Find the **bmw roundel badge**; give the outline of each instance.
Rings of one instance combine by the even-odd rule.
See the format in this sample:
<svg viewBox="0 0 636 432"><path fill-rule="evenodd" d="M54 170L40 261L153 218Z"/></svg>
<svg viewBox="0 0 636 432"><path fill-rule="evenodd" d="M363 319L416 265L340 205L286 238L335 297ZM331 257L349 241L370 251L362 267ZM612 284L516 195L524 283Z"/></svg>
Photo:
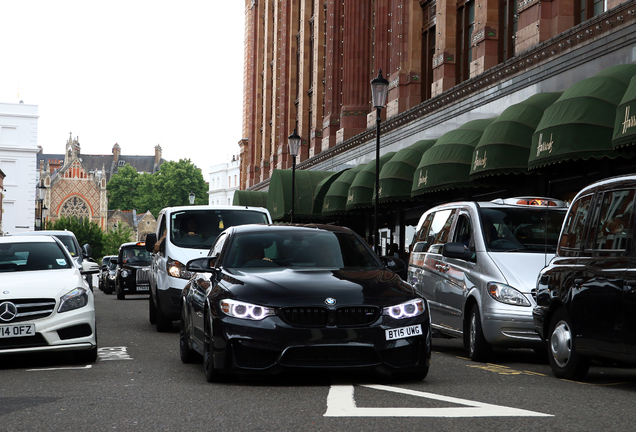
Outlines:
<svg viewBox="0 0 636 432"><path fill-rule="evenodd" d="M336 303L336 299L332 298L327 298L325 301L325 303L329 306L334 306Z"/></svg>

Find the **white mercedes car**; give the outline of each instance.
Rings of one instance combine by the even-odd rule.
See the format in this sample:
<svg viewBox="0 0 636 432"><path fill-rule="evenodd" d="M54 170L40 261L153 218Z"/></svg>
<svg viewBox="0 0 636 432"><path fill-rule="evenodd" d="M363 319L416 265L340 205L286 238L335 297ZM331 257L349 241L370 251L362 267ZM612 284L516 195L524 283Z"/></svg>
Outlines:
<svg viewBox="0 0 636 432"><path fill-rule="evenodd" d="M96 361L97 355L94 297L82 275L98 273L99 265L93 262L83 262L81 270L76 267L68 251L59 240L51 236L10 237L0 237L0 355L6 354L51 351L73 351L76 360L86 363Z"/></svg>

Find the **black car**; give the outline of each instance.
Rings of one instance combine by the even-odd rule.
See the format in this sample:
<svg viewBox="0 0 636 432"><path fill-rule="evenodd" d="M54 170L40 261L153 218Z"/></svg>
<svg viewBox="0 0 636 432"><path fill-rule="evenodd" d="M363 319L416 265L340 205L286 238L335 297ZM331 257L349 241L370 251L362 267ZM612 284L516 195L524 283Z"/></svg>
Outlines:
<svg viewBox="0 0 636 432"><path fill-rule="evenodd" d="M112 294L116 289L116 282L118 263L118 259L115 255L109 262L104 278L104 285L103 290L105 294Z"/></svg>
<svg viewBox="0 0 636 432"><path fill-rule="evenodd" d="M405 268L401 260L388 257L378 258L362 238L347 228L322 225L244 225L225 229L212 247L208 256L188 261L187 270L194 273L182 293L180 348L182 362L189 363L202 357L207 381L221 381L236 373L273 373L288 369L370 369L416 380L425 379L429 369L431 350L429 311L426 300L394 272Z"/></svg>
<svg viewBox="0 0 636 432"><path fill-rule="evenodd" d="M533 312L534 323L538 332L547 343L551 368L556 377L568 379L579 379L585 376L593 358L602 359L606 362L636 363L636 245L634 231L634 202L636 195L636 174L612 178L590 185L577 194L568 212L561 232L556 256L539 275L536 293L536 306Z"/></svg>
<svg viewBox="0 0 636 432"><path fill-rule="evenodd" d="M98 275L98 288L103 291L104 289L104 283L107 278L108 274L108 269L111 259L118 257L115 255L107 255L102 258L101 262L100 271Z"/></svg>
<svg viewBox="0 0 636 432"><path fill-rule="evenodd" d="M119 249L117 264L115 284L115 289L118 299L125 299L125 294L142 294L149 293L149 267L151 263L151 253L146 250L144 242L131 242L122 244Z"/></svg>

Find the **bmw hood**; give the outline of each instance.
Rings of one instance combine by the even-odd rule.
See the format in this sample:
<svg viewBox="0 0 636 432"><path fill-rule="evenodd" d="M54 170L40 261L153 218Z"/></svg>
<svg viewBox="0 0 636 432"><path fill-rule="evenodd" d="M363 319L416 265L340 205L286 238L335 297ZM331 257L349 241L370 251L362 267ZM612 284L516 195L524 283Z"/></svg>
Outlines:
<svg viewBox="0 0 636 432"><path fill-rule="evenodd" d="M387 270L372 270L354 271L340 270L278 269L254 270L235 270L224 275L222 284L237 299L258 303L265 306L324 305L327 298L334 299L337 305L372 305L383 306L397 304L419 296L412 287L392 272Z"/></svg>
<svg viewBox="0 0 636 432"><path fill-rule="evenodd" d="M524 293L529 293L536 287L536 283L540 270L545 267L550 260L554 257L554 254L532 253L508 252L490 252L489 255L501 272L505 281L494 281L497 282L504 282Z"/></svg>
<svg viewBox="0 0 636 432"><path fill-rule="evenodd" d="M13 272L3 273L0 277L2 281L0 289L0 301L19 298L53 298L57 301L64 295L76 288L80 287L88 289L79 271L74 269L64 269L54 270Z"/></svg>

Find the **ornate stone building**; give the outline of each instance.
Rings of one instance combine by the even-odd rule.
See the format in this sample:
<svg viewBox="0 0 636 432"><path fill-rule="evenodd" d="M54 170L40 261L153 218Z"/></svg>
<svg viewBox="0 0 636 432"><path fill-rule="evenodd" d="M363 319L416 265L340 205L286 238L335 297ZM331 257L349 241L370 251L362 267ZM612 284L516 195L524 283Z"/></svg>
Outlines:
<svg viewBox="0 0 636 432"><path fill-rule="evenodd" d="M128 164L135 168L139 172L156 173L164 160L161 156L161 147L156 145L154 156L122 155L120 145L114 144L111 155L82 155L79 139L70 135L66 145L65 155L38 153L39 178L46 189L46 196L44 203L49 210L48 221L56 221L62 216L84 218L99 225L103 229L111 228L116 222L110 220L106 186L109 179L122 167ZM128 224L137 235L138 222L136 217L122 217L123 212L114 213L122 218L116 219ZM138 236L148 231L144 229ZM147 214L142 217L147 219Z"/></svg>

